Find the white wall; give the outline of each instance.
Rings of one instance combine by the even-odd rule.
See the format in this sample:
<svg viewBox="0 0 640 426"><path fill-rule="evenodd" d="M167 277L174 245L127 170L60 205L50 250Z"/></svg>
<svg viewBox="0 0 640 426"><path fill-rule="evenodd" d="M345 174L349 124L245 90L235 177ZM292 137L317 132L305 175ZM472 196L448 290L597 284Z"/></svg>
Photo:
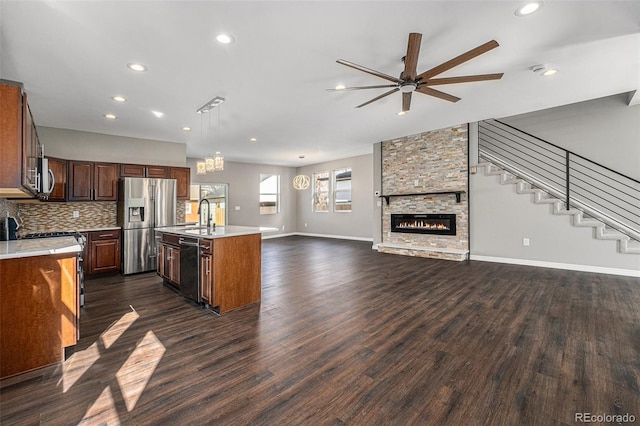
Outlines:
<svg viewBox="0 0 640 426"><path fill-rule="evenodd" d="M628 94L624 93L617 95L500 119L500 120L526 132L613 169L634 179L640 180L640 105L627 106Z"/></svg>
<svg viewBox="0 0 640 426"><path fill-rule="evenodd" d="M70 160L78 160L157 165L185 167L186 163L186 145L182 143L174 143L116 136L72 130L47 127L37 127L38 136L41 142L45 147L45 155Z"/></svg>
<svg viewBox="0 0 640 426"><path fill-rule="evenodd" d="M186 163L191 169L191 184L225 183L229 185L228 202L228 217L230 225L253 226L264 226L277 228L279 232L265 235L286 234L295 232L296 224L296 191L292 186L292 181L295 174L295 168L279 166L244 163L225 161L224 171L200 175L196 175L196 159L188 158ZM259 191L260 177L261 173L268 174L280 174L281 198L280 213L265 215L259 215Z"/></svg>
<svg viewBox="0 0 640 426"><path fill-rule="evenodd" d="M517 194L513 185L499 185L497 176L487 177L480 172L470 175L470 246L472 259L478 256L502 259L515 259L524 263L531 261L636 271L640 271L640 255L617 254L616 242L592 239L593 228L577 228L570 226L570 216L552 216L549 205L536 205L530 200L531 196ZM627 95L623 94L502 119L506 123L602 164L636 179L640 179L640 106L626 106ZM530 238L531 244L528 248L521 244L524 237Z"/></svg>
<svg viewBox="0 0 640 426"><path fill-rule="evenodd" d="M373 154L368 154L298 168L298 172L312 177L313 173L336 170L350 167L352 171L352 212L312 212L313 181L308 190L298 191L297 198L297 231L301 233L346 237L356 239L372 240L373 218L373 190Z"/></svg>

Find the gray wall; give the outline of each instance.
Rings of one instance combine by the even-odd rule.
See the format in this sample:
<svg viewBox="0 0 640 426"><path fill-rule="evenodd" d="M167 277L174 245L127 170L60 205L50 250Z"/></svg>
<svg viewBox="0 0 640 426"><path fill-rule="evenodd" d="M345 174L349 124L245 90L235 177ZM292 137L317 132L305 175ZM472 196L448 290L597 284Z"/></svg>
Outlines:
<svg viewBox="0 0 640 426"><path fill-rule="evenodd" d="M374 198L373 193L373 154L369 154L334 161L315 164L298 168L298 172L312 177L314 172L330 171L350 167L352 171L352 212L312 212L312 190L313 182L307 190L298 191L297 198L297 231L301 233L335 236L357 239L372 240Z"/></svg>
<svg viewBox="0 0 640 426"><path fill-rule="evenodd" d="M72 130L47 127L37 127L38 135L41 142L45 147L45 155L55 157L72 160L80 160L172 166L184 167L186 163L186 145L181 143L174 143L151 140L115 136Z"/></svg>
<svg viewBox="0 0 640 426"><path fill-rule="evenodd" d="M534 205L530 195L517 194L513 185L499 185L497 176L487 177L481 172L470 175L470 246L472 259L477 256L590 266L640 271L640 255L617 254L616 242L591 239L593 228L573 228L569 217L552 215L549 205ZM627 95L617 95L609 97L501 119L509 124L626 174L640 180L640 106L626 106ZM530 238L531 244L528 248L521 244L524 237Z"/></svg>
<svg viewBox="0 0 640 426"><path fill-rule="evenodd" d="M514 185L500 185L498 176L485 176L483 170L470 176L470 224L471 236L470 247L472 259L479 256L565 264L640 271L640 255L621 254L617 253L617 242L592 239L593 229L572 227L570 216L553 216L551 205L535 205L530 194L517 194ZM523 246L523 238L530 238L530 246Z"/></svg>
<svg viewBox="0 0 640 426"><path fill-rule="evenodd" d="M295 174L295 168L279 166L244 163L225 161L225 166L223 171L202 175L196 175L196 159L188 158L186 163L191 169L191 184L224 183L229 184L229 194L228 217L230 225L273 227L279 229L277 233L264 234L265 237L278 234L287 234L295 232L296 222L296 191L292 186L292 181ZM259 186L261 173L280 175L281 199L280 213L265 215L259 215Z"/></svg>
<svg viewBox="0 0 640 426"><path fill-rule="evenodd" d="M640 181L640 105L627 106L628 94L624 93L616 95L555 108L504 118L500 120L533 135L606 166Z"/></svg>

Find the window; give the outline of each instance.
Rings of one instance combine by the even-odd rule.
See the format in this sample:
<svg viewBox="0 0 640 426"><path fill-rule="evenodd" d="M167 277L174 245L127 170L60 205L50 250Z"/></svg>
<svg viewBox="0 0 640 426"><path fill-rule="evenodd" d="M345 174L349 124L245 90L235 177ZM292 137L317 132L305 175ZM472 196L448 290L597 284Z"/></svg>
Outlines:
<svg viewBox="0 0 640 426"><path fill-rule="evenodd" d="M334 212L351 212L351 171L350 167L345 169L337 170L334 171Z"/></svg>
<svg viewBox="0 0 640 426"><path fill-rule="evenodd" d="M279 212L280 202L279 204L280 190L280 175L264 174L260 174L260 214L274 214Z"/></svg>
<svg viewBox="0 0 640 426"><path fill-rule="evenodd" d="M313 176L314 185L313 202L313 212L329 212L329 187L330 183L329 176L329 172L321 172L319 173L314 173Z"/></svg>

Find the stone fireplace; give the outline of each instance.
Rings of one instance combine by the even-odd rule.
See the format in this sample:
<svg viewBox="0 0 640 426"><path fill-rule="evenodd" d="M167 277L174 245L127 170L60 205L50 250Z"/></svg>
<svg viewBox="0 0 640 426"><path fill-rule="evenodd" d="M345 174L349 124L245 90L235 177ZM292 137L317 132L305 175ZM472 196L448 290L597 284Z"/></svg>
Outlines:
<svg viewBox="0 0 640 426"><path fill-rule="evenodd" d="M379 252L462 261L468 258L469 249L468 200L468 133L466 124L381 142L382 168L382 240L377 246Z"/></svg>

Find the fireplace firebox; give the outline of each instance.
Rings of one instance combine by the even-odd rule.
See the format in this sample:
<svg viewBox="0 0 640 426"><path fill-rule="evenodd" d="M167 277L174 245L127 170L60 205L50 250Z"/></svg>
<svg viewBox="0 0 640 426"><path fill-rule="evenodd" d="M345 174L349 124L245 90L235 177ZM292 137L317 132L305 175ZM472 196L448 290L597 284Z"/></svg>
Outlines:
<svg viewBox="0 0 640 426"><path fill-rule="evenodd" d="M428 234L445 235L456 235L456 214L391 214L391 232Z"/></svg>

